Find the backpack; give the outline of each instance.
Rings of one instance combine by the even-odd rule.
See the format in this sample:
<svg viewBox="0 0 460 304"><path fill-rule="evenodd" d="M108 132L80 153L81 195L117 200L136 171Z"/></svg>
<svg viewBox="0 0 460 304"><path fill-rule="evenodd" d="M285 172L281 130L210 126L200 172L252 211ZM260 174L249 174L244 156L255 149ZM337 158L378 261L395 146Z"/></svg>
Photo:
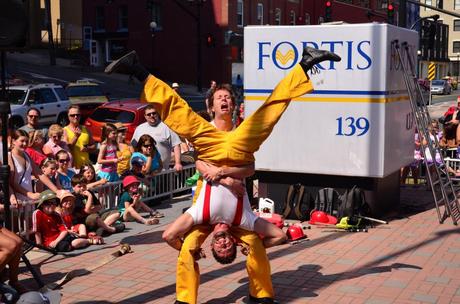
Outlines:
<svg viewBox="0 0 460 304"><path fill-rule="evenodd" d="M340 198L341 201L339 207L338 206L337 218L340 219L344 217L352 217L362 215L362 216L369 215L370 211L370 208L365 199L365 195L363 190L355 185L351 189L347 189L343 195Z"/></svg>
<svg viewBox="0 0 460 304"><path fill-rule="evenodd" d="M299 183L298 184L290 185L288 190L284 207L282 213L281 213L284 219L293 219L303 221L308 220L310 212L311 206L311 197L309 193L305 191L305 187Z"/></svg>
<svg viewBox="0 0 460 304"><path fill-rule="evenodd" d="M340 195L335 189L331 188L324 188L319 190L316 196L314 204L314 210L321 211L325 212L330 215L337 216L338 210L340 203Z"/></svg>

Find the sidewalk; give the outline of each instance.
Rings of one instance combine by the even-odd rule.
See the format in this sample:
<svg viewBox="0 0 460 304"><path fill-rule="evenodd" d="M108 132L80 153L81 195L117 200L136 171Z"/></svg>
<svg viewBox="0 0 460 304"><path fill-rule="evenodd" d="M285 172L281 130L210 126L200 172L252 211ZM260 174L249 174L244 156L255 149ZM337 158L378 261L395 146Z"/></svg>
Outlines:
<svg viewBox="0 0 460 304"><path fill-rule="evenodd" d="M417 188L408 186L401 189L401 207L390 220L390 224L370 229L368 233L328 232L316 226L306 231L310 240L296 245L282 245L268 250L272 271L272 278L278 300L282 303L365 303L369 304L398 303L460 303L460 228L453 225L449 217L442 225L438 223L436 212L431 203L433 195L422 186ZM175 299L175 273L177 252L166 245L161 238L162 231L190 202L189 196L170 204L164 204L159 207L166 215L159 226L150 226L143 232L126 235L120 240L130 244L134 252L118 258L86 275L75 278L62 287L63 303L173 303ZM248 284L244 256L239 255L234 263L224 266L216 263L209 251L209 241L203 245L209 258L199 261L201 272L201 282L198 303L242 303L248 293ZM47 284L58 280L68 271L75 269L84 269L115 251L119 245L112 243L105 247L72 257L50 256L46 255L32 259L32 264L39 267ZM20 276L30 287L35 285L28 272Z"/></svg>

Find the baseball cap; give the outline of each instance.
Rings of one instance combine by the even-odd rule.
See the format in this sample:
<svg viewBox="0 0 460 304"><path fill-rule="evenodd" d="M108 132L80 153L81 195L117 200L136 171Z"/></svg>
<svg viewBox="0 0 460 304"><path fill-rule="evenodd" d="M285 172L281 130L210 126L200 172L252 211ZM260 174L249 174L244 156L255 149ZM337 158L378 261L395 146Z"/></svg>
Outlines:
<svg viewBox="0 0 460 304"><path fill-rule="evenodd" d="M145 162L141 157L136 156L131 159L131 165L142 166L144 166Z"/></svg>
<svg viewBox="0 0 460 304"><path fill-rule="evenodd" d="M172 88L179 88L179 84L175 82L173 83L172 84Z"/></svg>

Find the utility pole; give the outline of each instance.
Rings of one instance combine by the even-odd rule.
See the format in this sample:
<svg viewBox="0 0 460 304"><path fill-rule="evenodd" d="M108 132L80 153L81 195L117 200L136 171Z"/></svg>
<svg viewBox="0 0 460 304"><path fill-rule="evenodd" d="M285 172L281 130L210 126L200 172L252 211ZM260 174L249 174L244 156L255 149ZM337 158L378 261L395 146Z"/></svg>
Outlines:
<svg viewBox="0 0 460 304"><path fill-rule="evenodd" d="M399 15L398 22L398 26L403 27L405 28L407 24L407 4L406 0L399 0L399 10L398 8Z"/></svg>
<svg viewBox="0 0 460 304"><path fill-rule="evenodd" d="M56 56L55 52L53 35L52 30L51 6L50 1L51 0L46 0L44 1L45 7L45 11L46 15L45 19L46 27L48 34L48 44L50 60L50 65L52 66L56 65Z"/></svg>

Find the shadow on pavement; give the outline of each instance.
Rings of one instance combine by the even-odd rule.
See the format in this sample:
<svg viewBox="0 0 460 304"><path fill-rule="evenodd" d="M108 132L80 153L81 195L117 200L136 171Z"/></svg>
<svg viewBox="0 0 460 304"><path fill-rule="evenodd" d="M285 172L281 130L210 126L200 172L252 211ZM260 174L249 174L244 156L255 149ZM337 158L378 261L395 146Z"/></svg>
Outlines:
<svg viewBox="0 0 460 304"><path fill-rule="evenodd" d="M324 275L320 272L322 266L314 264L300 265L297 270L283 271L272 274L272 280L276 290L276 288L292 288L291 298L311 298L319 296L315 291L327 287L334 282L339 280L356 278L364 275L376 273L388 272L396 268L404 268L421 269L419 266L395 263L389 266L377 266L358 271L353 270L340 273ZM239 283L245 283L233 291L228 295L224 297L211 300L204 303L209 304L231 303L235 302L245 293L249 290L249 283L247 279L239 280ZM315 285L311 286L307 283L314 278L315 280ZM285 278L293 278L287 282Z"/></svg>
<svg viewBox="0 0 460 304"><path fill-rule="evenodd" d="M437 232L430 238L410 246L401 249L377 259L350 271L336 274L326 275L322 275L319 271L321 266L317 265L302 265L296 270L276 273L272 275L274 279L284 277L288 274L297 277L304 276L304 267L315 274L329 280L326 284L330 284L335 281L339 281L371 273L386 272L399 268L405 268L420 269L420 267L414 265L395 263L388 266L378 266L381 264L413 250L437 241L451 234L456 234L460 233L460 227ZM304 242L294 246L286 247L281 248L268 254L270 261L297 251L339 238L345 234L338 232L314 240L309 242ZM126 304L138 301L147 297L161 297L175 293L175 284L172 284L158 289L154 289L150 292L128 298L119 303ZM245 261L241 262L217 269L206 273L201 276L201 282L204 283L215 279L221 277L223 272L232 273L245 268ZM237 293L241 298L241 295L247 294L248 287L246 283L232 292L222 300L210 301L207 303L230 303L226 300L231 300ZM293 293L291 298L294 299L301 297L315 296L314 290L307 287L303 287L302 293ZM304 286L307 286L307 281Z"/></svg>

